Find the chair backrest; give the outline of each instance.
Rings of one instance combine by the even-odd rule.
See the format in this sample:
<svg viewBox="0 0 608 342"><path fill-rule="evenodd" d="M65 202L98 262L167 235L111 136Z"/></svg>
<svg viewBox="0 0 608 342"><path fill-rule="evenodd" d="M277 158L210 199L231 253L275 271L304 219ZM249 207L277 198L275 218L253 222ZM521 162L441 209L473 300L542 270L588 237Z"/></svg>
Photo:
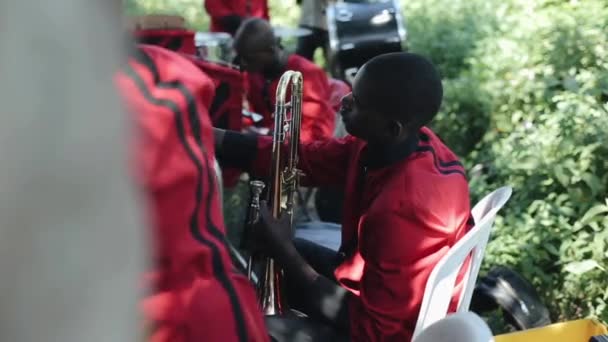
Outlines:
<svg viewBox="0 0 608 342"><path fill-rule="evenodd" d="M412 342L494 342L494 338L490 329L483 319L474 313L470 312L460 312L448 316L434 323L422 331Z"/></svg>
<svg viewBox="0 0 608 342"><path fill-rule="evenodd" d="M471 260L466 271L458 304L458 312L468 311L474 287L493 223L497 213L509 199L513 189L507 186L498 189L483 198L472 210L472 214L475 220L475 226L461 238L435 266L427 281L419 315L414 333L414 337L425 328L446 316L453 295L456 279L466 258L471 254Z"/></svg>

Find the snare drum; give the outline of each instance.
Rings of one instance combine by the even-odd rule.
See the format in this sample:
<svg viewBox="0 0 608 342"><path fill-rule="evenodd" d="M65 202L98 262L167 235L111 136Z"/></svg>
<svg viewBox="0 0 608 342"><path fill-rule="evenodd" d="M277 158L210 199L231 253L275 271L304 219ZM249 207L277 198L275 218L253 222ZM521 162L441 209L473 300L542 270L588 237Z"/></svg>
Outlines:
<svg viewBox="0 0 608 342"><path fill-rule="evenodd" d="M198 56L206 60L217 62L232 63L235 56L232 47L232 38L228 33L220 32L197 32L194 37Z"/></svg>
<svg viewBox="0 0 608 342"><path fill-rule="evenodd" d="M397 0L348 0L330 4L327 9L328 30L330 43L330 62L332 75L337 78L346 80L351 83L355 73L368 60L380 54L402 51L406 38L406 34Z"/></svg>

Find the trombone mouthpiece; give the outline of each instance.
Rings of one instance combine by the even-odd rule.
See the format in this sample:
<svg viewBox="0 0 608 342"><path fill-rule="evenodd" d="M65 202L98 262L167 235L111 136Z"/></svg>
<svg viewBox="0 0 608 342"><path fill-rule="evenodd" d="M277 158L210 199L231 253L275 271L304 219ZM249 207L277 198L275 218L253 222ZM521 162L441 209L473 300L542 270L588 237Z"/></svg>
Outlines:
<svg viewBox="0 0 608 342"><path fill-rule="evenodd" d="M250 182L251 190L252 188L253 193L258 195L262 193L262 192L265 187L265 183L259 180L254 180Z"/></svg>

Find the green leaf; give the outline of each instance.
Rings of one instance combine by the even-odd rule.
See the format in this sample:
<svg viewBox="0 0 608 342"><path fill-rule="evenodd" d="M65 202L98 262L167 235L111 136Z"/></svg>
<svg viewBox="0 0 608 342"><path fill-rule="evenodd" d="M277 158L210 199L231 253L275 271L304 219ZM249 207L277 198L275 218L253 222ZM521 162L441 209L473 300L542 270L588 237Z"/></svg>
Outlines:
<svg viewBox="0 0 608 342"><path fill-rule="evenodd" d="M513 170L533 170L537 168L539 163L538 158L534 156L527 156L512 165Z"/></svg>
<svg viewBox="0 0 608 342"><path fill-rule="evenodd" d="M579 222L582 226L584 226L588 224L595 218L601 214L608 212L608 206L601 204L593 207L588 210L584 215Z"/></svg>
<svg viewBox="0 0 608 342"><path fill-rule="evenodd" d="M545 246L544 244L545 249L551 253L551 254L555 256L559 256L560 253L559 252L556 247L550 244L546 244Z"/></svg>
<svg viewBox="0 0 608 342"><path fill-rule="evenodd" d="M596 196L598 193L598 191L602 191L602 184L600 178L596 175L589 173L584 173L581 178L587 184L591 191L592 195L592 196Z"/></svg>
<svg viewBox="0 0 608 342"><path fill-rule="evenodd" d="M567 176L566 169L560 166L556 166L554 170L554 172L555 176L560 184L565 187L568 187L570 183L570 178L568 174Z"/></svg>
<svg viewBox="0 0 608 342"><path fill-rule="evenodd" d="M599 265L596 261L591 259L585 260L572 262L564 266L564 271L571 273L575 275L581 275L590 271L596 268L603 270L606 270Z"/></svg>
<svg viewBox="0 0 608 342"><path fill-rule="evenodd" d="M569 207L561 207L559 209L563 215L565 215L569 217L571 217L575 216L575 210Z"/></svg>

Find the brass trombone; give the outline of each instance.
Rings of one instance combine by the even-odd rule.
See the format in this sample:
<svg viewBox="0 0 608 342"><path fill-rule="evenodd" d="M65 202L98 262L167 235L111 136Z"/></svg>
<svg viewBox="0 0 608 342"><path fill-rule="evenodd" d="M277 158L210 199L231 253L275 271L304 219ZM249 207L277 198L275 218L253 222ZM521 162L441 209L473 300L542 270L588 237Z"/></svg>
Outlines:
<svg viewBox="0 0 608 342"><path fill-rule="evenodd" d="M290 219L289 229L293 232L293 217L295 202L299 185L299 179L301 172L297 169L301 122L302 94L303 78L300 72L288 70L282 75L279 81L276 93L272 154L271 176L268 188L266 190L267 200L273 217L278 218L286 214ZM265 315L280 315L285 313L287 306L282 289L283 272L271 258L265 257L261 261L263 268L257 280L258 297L261 307ZM253 229L259 218L260 198L266 185L257 179L249 183L252 191L252 198L250 205L248 223L246 229ZM252 255L247 262L247 276L253 281L253 265L257 262Z"/></svg>

